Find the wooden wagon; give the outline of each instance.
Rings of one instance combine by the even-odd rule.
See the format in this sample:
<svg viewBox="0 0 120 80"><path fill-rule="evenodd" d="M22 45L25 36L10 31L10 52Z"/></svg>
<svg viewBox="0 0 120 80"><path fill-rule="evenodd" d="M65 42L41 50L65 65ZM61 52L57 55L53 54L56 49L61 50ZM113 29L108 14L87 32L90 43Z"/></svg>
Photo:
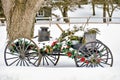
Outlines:
<svg viewBox="0 0 120 80"><path fill-rule="evenodd" d="M77 39L77 42L74 38L74 40L69 37L69 40L60 40L55 41L50 45L44 45L43 48L38 47L38 43L37 45L35 41L34 43L34 40L26 38L19 38L8 43L6 47L4 52L4 56L5 62L7 66L30 66L32 65L37 66L41 65L42 66L46 66L57 65L57 64L59 60L60 56L67 56L74 59L75 63L77 67L112 67L113 63L113 58L111 50L103 43L99 40L96 39L96 34L88 34L86 31L83 36L84 37L77 37L77 38L74 36ZM49 40L49 37L50 33L46 27L41 27L42 31L39 31L38 41L45 41ZM63 35L64 31L61 35L65 37L64 35ZM62 30L58 24L57 24L60 29ZM66 35L67 37L69 36L67 35ZM65 46L62 45L64 44ZM71 34L70 32L69 34ZM72 34L74 35L74 33ZM73 36L71 37L73 38ZM41 57L42 55L42 59Z"/></svg>

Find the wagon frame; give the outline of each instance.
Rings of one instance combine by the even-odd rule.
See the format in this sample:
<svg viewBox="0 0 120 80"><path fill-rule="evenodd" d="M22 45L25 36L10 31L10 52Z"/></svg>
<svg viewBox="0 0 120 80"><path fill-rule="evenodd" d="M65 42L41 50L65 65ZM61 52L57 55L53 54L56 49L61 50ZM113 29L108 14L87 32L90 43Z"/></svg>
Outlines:
<svg viewBox="0 0 120 80"><path fill-rule="evenodd" d="M66 56L60 49L58 50L51 50L53 51L48 53L46 52L42 52L40 48L38 46L34 41L34 40L27 38L19 38L12 41L8 42L4 51L4 56L5 62L7 66L13 66L11 65L18 66L32 66L30 65L39 66L46 66L57 65L57 64L59 60L60 56ZM72 45L72 48L76 50L77 53L73 55L71 53L71 57L69 54L68 56L73 58L77 67L108 67L112 67L113 63L113 58L111 50L103 43L100 41L96 39L96 37L95 36L95 40L86 42L87 43L79 43L75 45ZM63 31L59 25L60 24L57 24L58 28L62 31ZM84 36L83 38L85 38L85 33ZM77 48L74 47L78 46L77 47Z"/></svg>

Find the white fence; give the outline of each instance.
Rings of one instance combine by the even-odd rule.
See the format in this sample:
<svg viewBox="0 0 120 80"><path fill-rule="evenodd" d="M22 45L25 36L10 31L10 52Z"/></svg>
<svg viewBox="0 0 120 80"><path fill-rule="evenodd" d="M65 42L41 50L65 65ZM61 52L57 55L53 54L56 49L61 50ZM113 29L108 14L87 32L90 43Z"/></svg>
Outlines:
<svg viewBox="0 0 120 80"><path fill-rule="evenodd" d="M60 18L52 17L36 17L36 23L44 24L49 23L53 24L57 23L61 24L65 24L66 23L62 20L67 18L70 22L68 23L72 24L76 24L85 23L88 21L89 23L98 24L102 23L113 24L120 24L120 17L112 17L110 22L109 20L111 19L108 17L58 17ZM106 19L106 22L103 22L103 19Z"/></svg>
<svg viewBox="0 0 120 80"><path fill-rule="evenodd" d="M102 23L109 24L120 24L120 17L112 17L112 19L111 17L112 21L109 21L110 18L108 17L57 17L59 18L53 17L36 17L36 23L39 24L54 24L58 23L61 24L65 24L65 21L64 23L63 19L67 19L71 22L68 23L73 24L82 24L87 22L88 20L89 24L104 24ZM5 20L5 18L0 18L0 21ZM106 22L103 22L103 19L106 19Z"/></svg>

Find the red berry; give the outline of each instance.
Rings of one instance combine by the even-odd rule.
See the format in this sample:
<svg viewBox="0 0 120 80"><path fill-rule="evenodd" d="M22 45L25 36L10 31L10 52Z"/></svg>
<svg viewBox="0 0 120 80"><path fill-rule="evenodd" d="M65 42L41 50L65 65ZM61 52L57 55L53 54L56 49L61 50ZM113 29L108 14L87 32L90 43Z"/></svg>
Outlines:
<svg viewBox="0 0 120 80"><path fill-rule="evenodd" d="M53 47L55 44L53 42L51 46Z"/></svg>
<svg viewBox="0 0 120 80"><path fill-rule="evenodd" d="M69 52L68 51L67 56L71 57L73 55L71 54L73 53Z"/></svg>
<svg viewBox="0 0 120 80"><path fill-rule="evenodd" d="M51 47L55 46L55 43L56 45L58 41L54 41L51 46L53 46Z"/></svg>
<svg viewBox="0 0 120 80"><path fill-rule="evenodd" d="M85 57L82 57L80 60L80 62L85 62Z"/></svg>
<svg viewBox="0 0 120 80"><path fill-rule="evenodd" d="M87 60L84 62L87 64L89 64L89 61Z"/></svg>

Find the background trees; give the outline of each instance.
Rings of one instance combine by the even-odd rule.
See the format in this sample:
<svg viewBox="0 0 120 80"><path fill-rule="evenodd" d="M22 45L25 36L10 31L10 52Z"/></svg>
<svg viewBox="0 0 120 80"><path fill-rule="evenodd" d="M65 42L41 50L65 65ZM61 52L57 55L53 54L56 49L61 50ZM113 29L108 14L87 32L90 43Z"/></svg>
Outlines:
<svg viewBox="0 0 120 80"><path fill-rule="evenodd" d="M109 21L113 20L112 19L112 16L115 9L118 8L119 3L120 5L120 0L92 0L91 3L92 3L93 11L93 15L95 15L95 5L103 5L103 22L106 22L106 16L108 13ZM106 15L106 13L107 13L107 14Z"/></svg>
<svg viewBox="0 0 120 80"><path fill-rule="evenodd" d="M74 11L77 5L78 5L79 9L81 6L81 4L86 4L90 1L91 5L92 5L92 13L94 17L96 14L95 9L96 5L102 5L103 7L103 22L106 22L107 21L106 17L109 17L109 21L113 20L112 19L112 16L115 9L118 8L119 3L120 5L120 0L89 0L89 1L87 0L46 0L46 3L49 3L46 5L50 4L48 5L52 7L50 8L58 8L61 12L62 16L65 17L64 20L65 22L69 22L69 19L67 18L68 16L67 12L70 10L70 11Z"/></svg>
<svg viewBox="0 0 120 80"><path fill-rule="evenodd" d="M67 12L70 10L71 11L73 11L75 8L77 4L80 8L80 5L87 2L87 0L46 0L46 1L45 5L50 6L52 7L50 8L58 8L59 9L61 13L64 18L64 19L65 22L69 22L69 19L67 18L68 16Z"/></svg>

